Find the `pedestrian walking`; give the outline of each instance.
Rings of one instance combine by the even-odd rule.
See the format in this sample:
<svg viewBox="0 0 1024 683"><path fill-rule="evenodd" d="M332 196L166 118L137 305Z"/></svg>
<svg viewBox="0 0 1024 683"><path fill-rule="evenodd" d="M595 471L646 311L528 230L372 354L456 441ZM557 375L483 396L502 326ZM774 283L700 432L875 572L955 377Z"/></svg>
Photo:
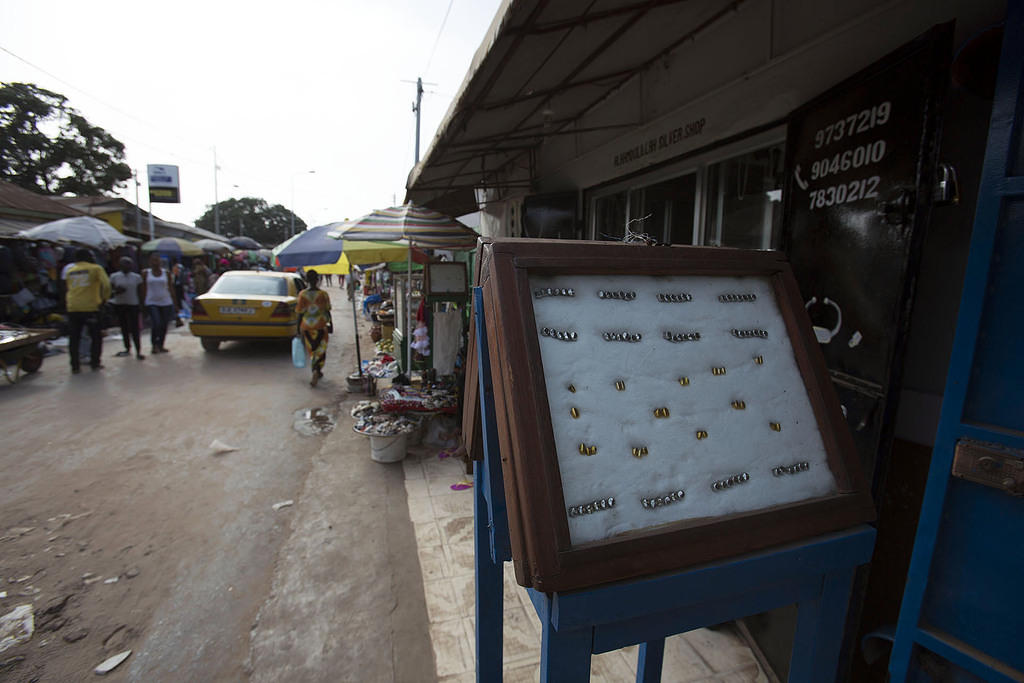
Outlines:
<svg viewBox="0 0 1024 683"><path fill-rule="evenodd" d="M171 270L174 292L178 302L184 302L185 285L185 281L182 264L179 262L175 262Z"/></svg>
<svg viewBox="0 0 1024 683"><path fill-rule="evenodd" d="M139 317L140 296L143 282L142 277L132 270L133 263L130 257L122 257L119 262L120 270L110 276L110 281L114 296L112 300L122 333L124 349L115 355L124 357L131 354L131 342L134 342L136 357L139 361L146 357L141 353L140 340Z"/></svg>
<svg viewBox="0 0 1024 683"><path fill-rule="evenodd" d="M77 375L80 371L80 345L82 330L87 329L91 339L90 352L90 367L94 370L101 370L102 332L99 313L101 305L110 297L111 291L110 281L104 269L96 264L90 251L84 248L77 250L74 262L66 272L66 304L69 321L69 345L71 372Z"/></svg>
<svg viewBox="0 0 1024 683"><path fill-rule="evenodd" d="M194 264L193 269L193 282L196 296L204 294L208 291L211 285L211 271L201 260L197 259Z"/></svg>
<svg viewBox="0 0 1024 683"><path fill-rule="evenodd" d="M150 258L150 268L143 270L143 299L150 319L152 354L166 353L165 342L167 329L170 322L176 315L178 304L174 296L173 282L170 275L166 269L162 267L160 257L154 253Z"/></svg>
<svg viewBox="0 0 1024 683"><path fill-rule="evenodd" d="M333 324L331 316L331 304L328 294L318 287L319 277L315 270L309 270L304 274L308 286L299 293L295 312L299 314L297 332L302 338L311 360L311 370L312 374L310 385L315 387L323 374L322 370L325 360L329 334L333 334Z"/></svg>

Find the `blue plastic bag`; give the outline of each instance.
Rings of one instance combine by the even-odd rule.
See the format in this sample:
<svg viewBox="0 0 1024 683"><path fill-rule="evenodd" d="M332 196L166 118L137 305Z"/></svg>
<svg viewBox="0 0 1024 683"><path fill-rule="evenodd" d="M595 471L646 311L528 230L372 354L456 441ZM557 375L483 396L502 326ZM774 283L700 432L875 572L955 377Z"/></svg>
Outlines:
<svg viewBox="0 0 1024 683"><path fill-rule="evenodd" d="M294 336L292 339L292 361L295 368L306 368L306 353L304 344L299 336Z"/></svg>

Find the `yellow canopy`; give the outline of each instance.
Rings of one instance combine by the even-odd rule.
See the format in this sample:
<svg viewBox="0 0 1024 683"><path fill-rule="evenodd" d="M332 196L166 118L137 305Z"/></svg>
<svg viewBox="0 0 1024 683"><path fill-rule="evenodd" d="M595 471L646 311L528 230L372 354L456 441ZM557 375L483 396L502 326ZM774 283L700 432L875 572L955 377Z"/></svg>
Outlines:
<svg viewBox="0 0 1024 683"><path fill-rule="evenodd" d="M311 266L304 267L308 270L314 270L322 274L348 274L351 265L362 265L386 262L405 261L408 257L408 246L402 243L390 242L379 242L343 240L343 252L336 263Z"/></svg>

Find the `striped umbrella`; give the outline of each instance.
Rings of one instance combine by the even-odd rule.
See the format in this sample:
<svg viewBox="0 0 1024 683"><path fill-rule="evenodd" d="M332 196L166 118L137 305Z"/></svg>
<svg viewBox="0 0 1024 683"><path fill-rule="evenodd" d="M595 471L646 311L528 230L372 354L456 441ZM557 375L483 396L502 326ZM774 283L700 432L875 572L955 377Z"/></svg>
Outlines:
<svg viewBox="0 0 1024 683"><path fill-rule="evenodd" d="M375 211L353 221L348 221L329 232L328 236L349 241L386 241L393 242L404 240L411 246L426 249L472 249L476 245L478 234L454 218L425 207L409 203L403 205ZM408 367L403 369L407 372L411 369L411 343L412 339L411 320L411 283L406 289L406 312L407 316L406 337ZM407 257L407 266L411 272L412 252L411 248Z"/></svg>
<svg viewBox="0 0 1024 683"><path fill-rule="evenodd" d="M428 208L412 204L405 205L374 211L358 219L343 223L330 233L332 237L355 241L386 241L395 242L406 238L413 246L426 249L470 249L475 247L478 234L457 220Z"/></svg>

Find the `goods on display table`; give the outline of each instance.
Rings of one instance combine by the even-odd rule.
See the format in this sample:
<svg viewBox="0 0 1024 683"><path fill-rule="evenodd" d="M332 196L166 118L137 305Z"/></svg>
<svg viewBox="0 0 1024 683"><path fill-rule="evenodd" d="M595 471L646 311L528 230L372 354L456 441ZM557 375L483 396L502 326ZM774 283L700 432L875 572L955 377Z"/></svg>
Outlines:
<svg viewBox="0 0 1024 683"><path fill-rule="evenodd" d="M399 434L409 434L419 429L424 421L422 416L408 416L401 414L382 412L380 402L366 400L358 402L350 413L356 421L352 429L357 433L368 436L395 436Z"/></svg>
<svg viewBox="0 0 1024 683"><path fill-rule="evenodd" d="M396 360L391 356L381 351L377 355L373 360L363 361L363 373L377 379L382 379L394 377L398 374L398 366ZM380 341L377 346L381 346Z"/></svg>
<svg viewBox="0 0 1024 683"><path fill-rule="evenodd" d="M417 389L408 386L396 385L380 392L380 400L381 410L388 412L425 412L453 414L457 411L457 396L454 391L439 386L435 388Z"/></svg>
<svg viewBox="0 0 1024 683"><path fill-rule="evenodd" d="M406 444L418 444L429 422L432 429L441 428L441 421L448 425L443 431L451 430L452 416L458 411L458 393L454 378L438 381L430 381L432 373L428 373L423 388L416 388L399 383L379 392L377 400L361 400L350 412L355 421L353 428L354 432L370 437L371 458L379 462L392 462L404 458ZM389 441L390 437L403 437L399 440Z"/></svg>
<svg viewBox="0 0 1024 683"><path fill-rule="evenodd" d="M29 374L36 372L42 364L44 355L40 346L41 342L55 338L59 335L56 330L37 329L30 329L0 324L0 370L10 384L17 383L22 372Z"/></svg>

